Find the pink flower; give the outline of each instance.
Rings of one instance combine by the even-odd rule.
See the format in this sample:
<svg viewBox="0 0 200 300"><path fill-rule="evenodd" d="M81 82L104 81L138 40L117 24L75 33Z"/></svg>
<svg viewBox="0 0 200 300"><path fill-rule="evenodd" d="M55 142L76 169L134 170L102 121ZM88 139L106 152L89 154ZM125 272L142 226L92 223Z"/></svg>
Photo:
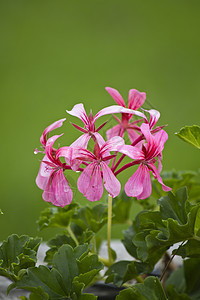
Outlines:
<svg viewBox="0 0 200 300"><path fill-rule="evenodd" d="M95 140L101 145L102 145L104 141L100 134L98 132L106 123L107 122L104 123L96 129L95 127L95 123L98 118L105 115L117 113L122 113L125 115L130 115L135 114L143 118L145 118L144 114L133 110L127 109L124 107L115 105L113 106L107 107L101 110L94 116L90 112L89 118L87 115L85 111L84 107L82 103L81 103L74 106L71 111L66 110L68 114L78 117L84 123L84 127L83 128L77 125L72 123L73 126L83 133L83 135L78 138L71 146L71 147L75 148L73 147L87 148L87 145L91 137Z"/></svg>
<svg viewBox="0 0 200 300"><path fill-rule="evenodd" d="M137 199L145 199L151 195L151 182L150 175L149 171L151 171L153 175L161 184L164 191L169 191L172 189L164 184L159 174L162 168L161 161L161 156L164 145L168 137L167 133L163 130L161 130L154 135L152 135L150 131L149 124L142 123L141 127L141 131L146 139L147 143L143 145L142 150L141 150L136 147L128 145L123 146L120 152L123 152L131 158L136 160L133 164L139 164L139 167L133 175L129 179L125 185L125 191L128 196L133 197L137 197ZM158 169L155 167L156 159L158 157Z"/></svg>
<svg viewBox="0 0 200 300"><path fill-rule="evenodd" d="M123 137L123 136L126 130L127 131L131 142L132 142L139 136L137 132L136 131L140 132L140 128L136 124L142 120L133 121L135 122L130 122L133 115L134 114L122 113L122 117L121 120L120 120L114 116L116 120L120 123L107 131L107 137L108 139L114 136L118 135ZM131 89L130 91L129 89L128 105L128 109L134 110L135 111L139 109L143 104L145 101L146 97L146 93L137 91L136 89ZM105 88L108 92L116 102L118 105L125 108L126 106L124 101L122 97L118 91L112 88L108 87Z"/></svg>
<svg viewBox="0 0 200 300"><path fill-rule="evenodd" d="M48 126L44 131L41 137L40 136L40 141L43 147L45 148L47 140L48 140L49 136L49 132L62 126L64 121L67 119L65 118L63 119L61 119Z"/></svg>
<svg viewBox="0 0 200 300"><path fill-rule="evenodd" d="M103 194L103 183L105 188L112 197L116 197L120 193L121 185L120 183L111 170L108 166L110 159L116 155L110 155L110 151L118 151L124 144L124 140L119 137L115 137L105 142L100 148L97 142L95 143L94 152L93 153L86 149L79 149L77 154L76 159L89 163L78 178L77 185L80 192L90 201L99 201ZM103 177L103 182L101 181Z"/></svg>
<svg viewBox="0 0 200 300"><path fill-rule="evenodd" d="M59 158L55 158L54 154L55 150L54 151L53 146L54 142L63 134L59 135L56 135L48 139L45 143L45 155L41 163L40 169L36 179L36 183L40 189L44 190L43 195L43 199L48 202L50 202L56 206L60 206L63 207L71 203L73 196L72 191L64 175L63 170L67 169L66 164L62 164Z"/></svg>

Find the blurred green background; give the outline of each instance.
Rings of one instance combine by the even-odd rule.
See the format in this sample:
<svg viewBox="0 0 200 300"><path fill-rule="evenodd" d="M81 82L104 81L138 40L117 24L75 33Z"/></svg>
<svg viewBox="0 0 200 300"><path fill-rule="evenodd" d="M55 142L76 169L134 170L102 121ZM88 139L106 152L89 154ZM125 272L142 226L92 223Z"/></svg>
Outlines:
<svg viewBox="0 0 200 300"><path fill-rule="evenodd" d="M118 89L127 101L128 90L134 88L147 93L148 103L144 106L149 110L150 104L161 112L160 124L168 124L167 131L170 137L165 146L163 166L165 170L175 169L179 170L188 169L197 170L199 166L199 152L176 137L174 133L185 125L199 124L200 92L199 86L200 80L200 0L178 0L174 1L146 0L139 1L131 0L94 0L90 1L44 0L0 0L0 79L1 119L1 194L0 207L4 213L0 218L1 231L0 241L12 233L36 235L37 231L35 221L46 204L42 199L42 191L37 188L35 180L39 168L41 156L32 154L35 148L40 146L39 138L45 127L61 118L67 117L67 121L56 133L66 132L60 140L62 145L69 145L79 133L72 128L68 121L79 122L66 114L65 109L69 110L77 103L84 102L87 112L91 107L94 113L106 106L116 104L103 88L108 86ZM84 205L89 202L84 198Z"/></svg>

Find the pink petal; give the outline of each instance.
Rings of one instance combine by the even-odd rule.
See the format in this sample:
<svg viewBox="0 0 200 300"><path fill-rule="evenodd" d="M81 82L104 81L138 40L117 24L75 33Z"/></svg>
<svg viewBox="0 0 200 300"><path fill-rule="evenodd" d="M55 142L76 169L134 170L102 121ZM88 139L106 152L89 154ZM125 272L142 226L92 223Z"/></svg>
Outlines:
<svg viewBox="0 0 200 300"><path fill-rule="evenodd" d="M145 156L144 157L144 152L137 147L135 146L128 145L124 145L118 149L119 152L124 154L128 156L133 159L140 160L144 160Z"/></svg>
<svg viewBox="0 0 200 300"><path fill-rule="evenodd" d="M72 148L87 148L88 143L91 137L88 133L86 133L82 135L69 146Z"/></svg>
<svg viewBox="0 0 200 300"><path fill-rule="evenodd" d="M52 172L52 167L50 167L47 163L46 165L45 161L50 162L50 161L47 156L46 154L41 162L40 168L38 174L36 178L36 183L39 188L43 190L45 189Z"/></svg>
<svg viewBox="0 0 200 300"><path fill-rule="evenodd" d="M85 161L92 162L96 161L96 156L90 151L86 149L80 148L82 149L74 149L74 153L73 158L81 161Z"/></svg>
<svg viewBox="0 0 200 300"><path fill-rule="evenodd" d="M148 122L150 127L151 130L155 125L160 117L160 112L156 110L152 109L150 110L146 110L142 109L145 111L149 113L150 115L150 121Z"/></svg>
<svg viewBox="0 0 200 300"><path fill-rule="evenodd" d="M62 126L64 121L67 119L65 118L60 120L59 120L55 122L46 128L43 133L40 139L41 144L44 146L46 146L46 142L48 137L48 133L53 130Z"/></svg>
<svg viewBox="0 0 200 300"><path fill-rule="evenodd" d="M53 146L56 140L64 134L60 134L62 135L55 135L48 139L46 145L45 151L47 155L50 160L51 161L57 165L58 165L62 164L54 158L52 152Z"/></svg>
<svg viewBox="0 0 200 300"><path fill-rule="evenodd" d="M137 200L141 199L145 199L149 197L150 197L152 191L151 180L149 170L147 166L145 165L143 165L143 190L141 194L137 197Z"/></svg>
<svg viewBox="0 0 200 300"><path fill-rule="evenodd" d="M93 134L95 137L97 141L100 148L105 144L105 140L103 138L98 132L94 132Z"/></svg>
<svg viewBox="0 0 200 300"><path fill-rule="evenodd" d="M164 184L160 175L159 174L158 170L156 168L153 164L149 164L149 165L152 170L152 172L154 176L162 186L162 189L167 192L171 190L172 190L172 189Z"/></svg>
<svg viewBox="0 0 200 300"><path fill-rule="evenodd" d="M92 163L88 166L85 169L81 174L78 179L77 184L79 191L90 201L99 201L103 194L103 185L101 175L101 171L99 165L95 162L96 163Z"/></svg>
<svg viewBox="0 0 200 300"><path fill-rule="evenodd" d="M119 136L114 136L114 137L106 141L102 147L101 147L100 151L101 155L106 152L114 151L118 151L118 149L120 149L125 143L123 138Z"/></svg>
<svg viewBox="0 0 200 300"><path fill-rule="evenodd" d="M123 107L121 106L114 105L112 106L111 106L104 108L97 113L94 117L94 122L100 117L105 115L117 113L121 113L123 109Z"/></svg>
<svg viewBox="0 0 200 300"><path fill-rule="evenodd" d="M120 135L121 129L121 125L119 124L115 126L108 130L107 129L106 136L107 134L107 139L110 139L115 136L120 136L118 135L122 136Z"/></svg>
<svg viewBox="0 0 200 300"><path fill-rule="evenodd" d="M63 173L63 172L62 168L57 171L53 171L46 187L43 194L43 199L48 202L50 202L56 206L64 207L65 206L71 203L73 196L72 190L71 189Z"/></svg>
<svg viewBox="0 0 200 300"><path fill-rule="evenodd" d="M141 130L141 131L146 139L148 144L151 145L154 143L154 139L152 133L151 135L149 124L147 124L143 123L140 128Z"/></svg>
<svg viewBox="0 0 200 300"><path fill-rule="evenodd" d="M73 158L73 149L72 147L64 146L66 147L62 147L57 150L55 156L56 160L57 160L61 157L65 157L65 160L67 164L71 166Z"/></svg>
<svg viewBox="0 0 200 300"><path fill-rule="evenodd" d="M112 197L114 198L119 195L121 189L121 185L120 183L111 170L107 165L105 162L101 162L101 166L103 175L103 179L105 188Z"/></svg>
<svg viewBox="0 0 200 300"><path fill-rule="evenodd" d="M113 88L107 87L105 88L108 93L109 93L118 105L125 107L125 103L122 97L119 92L115 89Z"/></svg>
<svg viewBox="0 0 200 300"><path fill-rule="evenodd" d="M160 147L160 152L163 150L165 142L166 142L168 138L168 134L163 130L161 130L155 134L154 133L154 137L156 144L160 146L159 149Z"/></svg>
<svg viewBox="0 0 200 300"><path fill-rule="evenodd" d="M148 167L142 164L141 163L139 167L136 171L129 179L125 185L125 191L128 197L137 197L137 199L143 199L149 197L151 193L151 184L149 172Z"/></svg>
<svg viewBox="0 0 200 300"><path fill-rule="evenodd" d="M129 95L128 108L135 110L136 110L142 106L145 101L146 97L146 93L142 92L141 93L135 89L131 89L129 92Z"/></svg>
<svg viewBox="0 0 200 300"><path fill-rule="evenodd" d="M85 125L88 125L89 121L89 120L85 111L84 107L82 103L75 105L72 109L71 111L66 110L67 113L73 116L75 116L82 120Z"/></svg>
<svg viewBox="0 0 200 300"><path fill-rule="evenodd" d="M94 122L96 122L97 119L102 116L110 114L120 113L133 114L143 118L146 120L147 120L146 116L142 113L141 112L126 108L121 106L120 106L115 105L111 106L104 108L97 113L94 118Z"/></svg>

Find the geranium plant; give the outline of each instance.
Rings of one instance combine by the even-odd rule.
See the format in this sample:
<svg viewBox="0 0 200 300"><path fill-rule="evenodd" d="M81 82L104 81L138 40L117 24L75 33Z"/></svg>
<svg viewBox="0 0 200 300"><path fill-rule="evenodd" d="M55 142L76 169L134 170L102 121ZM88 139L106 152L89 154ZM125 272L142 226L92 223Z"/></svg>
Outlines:
<svg viewBox="0 0 200 300"><path fill-rule="evenodd" d="M59 234L48 242L49 249L46 253L45 261L46 265L36 266L36 255L41 239L12 235L0 246L0 275L6 276L14 282L7 289L20 288L30 291L30 299L97 299L95 295L88 293L86 288L101 279L118 287L125 287L115 299L199 299L200 295L200 214L199 210L200 188L197 174L193 172L169 172L160 174L162 170L162 153L168 137L163 125L157 125L161 113L154 109L148 110L144 109L146 94L133 89L129 91L128 107L118 91L112 88L105 88L117 104L102 109L94 116L91 111L88 116L82 103L67 111L70 121L74 117L80 119L83 124L72 124L75 130L80 131L80 136L70 145L56 146L58 140L63 134L53 135L53 130L60 130L66 119L58 120L45 129L40 139L42 150L35 149L35 154L39 153L43 155L36 181L37 185L43 192L42 197L48 204L47 210L43 211L38 221L39 229L55 227L62 229L63 233ZM127 228L123 233L124 237L122 241L127 251L134 259L118 261L116 252L111 248L111 232L112 224L127 224ZM198 126L184 127L177 136L200 148L200 130ZM107 225L107 257L99 256L99 230ZM171 262L175 255L183 257L183 265L169 274ZM73 200L73 191L76 187L84 197L86 205L82 206ZM113 127L106 120L96 127L97 120L110 114L119 123ZM141 212L131 221L130 211L136 200L141 206ZM150 275L159 260L165 261L162 272L157 276ZM75 187L70 181L70 171L79 174ZM122 172L126 181L124 188L117 177ZM177 244L170 258L167 249ZM100 201L107 196L107 203ZM88 207L87 200L93 202Z"/></svg>

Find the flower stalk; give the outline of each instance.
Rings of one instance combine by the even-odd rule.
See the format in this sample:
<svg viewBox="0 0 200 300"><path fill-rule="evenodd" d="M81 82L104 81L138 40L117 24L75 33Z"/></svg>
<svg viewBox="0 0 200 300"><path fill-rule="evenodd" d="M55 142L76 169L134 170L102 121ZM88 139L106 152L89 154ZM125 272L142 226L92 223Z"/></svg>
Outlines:
<svg viewBox="0 0 200 300"><path fill-rule="evenodd" d="M69 225L67 228L67 230L68 232L71 237L74 241L77 247L79 244L79 243L76 237L70 227Z"/></svg>
<svg viewBox="0 0 200 300"><path fill-rule="evenodd" d="M112 264L112 260L114 259L112 259L111 244L111 233L112 217L112 198L110 194L108 194L108 212L107 229L107 242L108 258L109 264Z"/></svg>

